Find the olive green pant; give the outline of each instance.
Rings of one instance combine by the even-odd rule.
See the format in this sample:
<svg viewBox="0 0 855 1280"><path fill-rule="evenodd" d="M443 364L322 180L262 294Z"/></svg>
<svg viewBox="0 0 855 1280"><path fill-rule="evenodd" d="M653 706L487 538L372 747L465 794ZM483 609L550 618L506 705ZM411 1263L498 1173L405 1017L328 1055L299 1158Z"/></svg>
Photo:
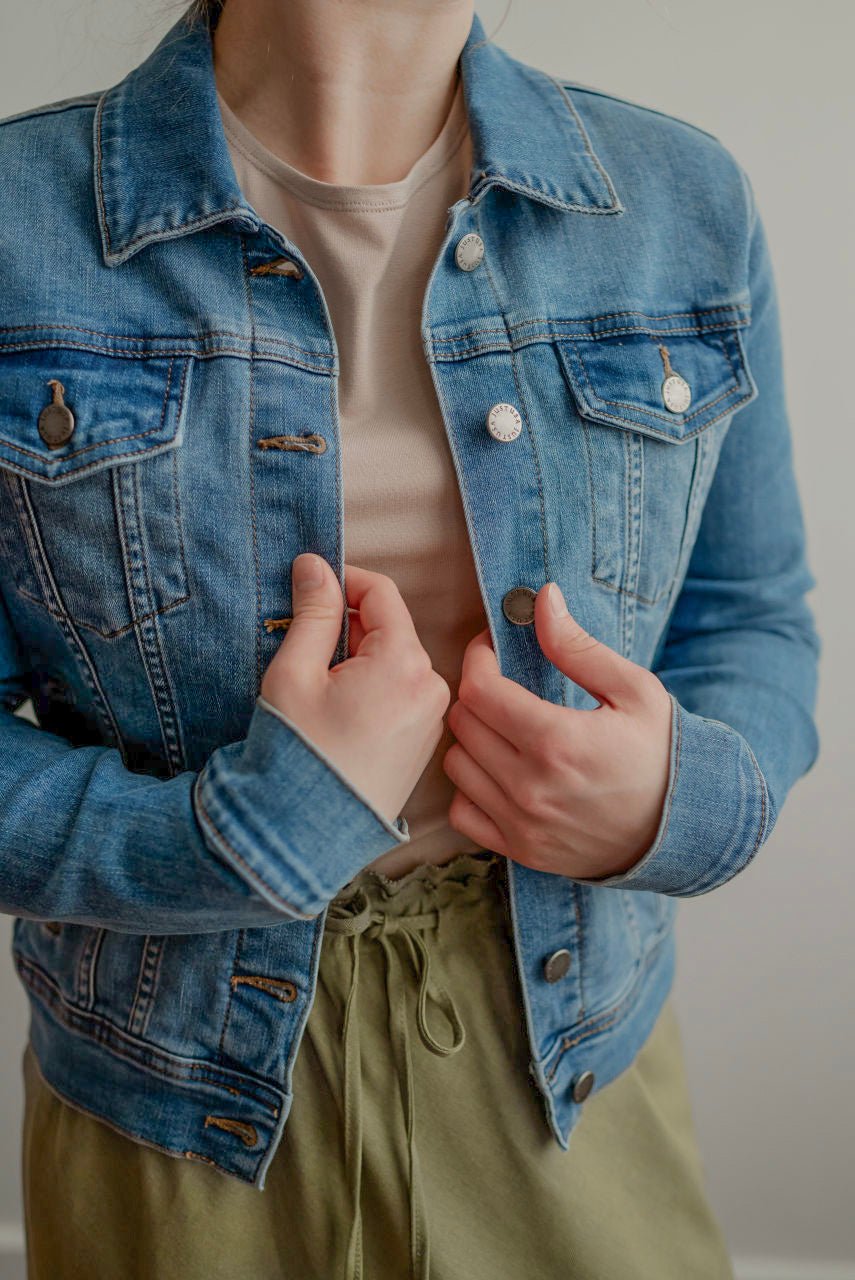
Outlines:
<svg viewBox="0 0 855 1280"><path fill-rule="evenodd" d="M632 1067L588 1099L565 1152L547 1128L544 1104L529 1071L525 1021L514 963L503 857L486 852L460 855L442 867L422 866L394 882L366 868L337 895L327 915L316 994L294 1065L294 1102L262 1191L198 1162L185 1161L144 1145L60 1100L44 1082L30 1046L24 1056L23 1180L29 1280L411 1280L734 1280L726 1245L709 1203L693 1123L678 1024L670 998Z"/></svg>

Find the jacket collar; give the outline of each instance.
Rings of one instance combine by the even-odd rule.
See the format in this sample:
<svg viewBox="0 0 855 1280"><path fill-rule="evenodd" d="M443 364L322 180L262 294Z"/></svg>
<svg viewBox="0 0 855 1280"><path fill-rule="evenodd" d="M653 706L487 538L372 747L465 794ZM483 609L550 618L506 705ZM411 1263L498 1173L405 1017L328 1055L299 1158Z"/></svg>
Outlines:
<svg viewBox="0 0 855 1280"><path fill-rule="evenodd" d="M148 243L168 239L230 219L254 231L262 224L238 185L221 122L214 72L211 29L203 19L191 23L189 7L142 63L99 97L93 123L95 196L105 264L113 266L124 262ZM470 197L475 199L494 183L560 210L618 214L624 210L607 173L598 159L567 91L549 75L525 64L487 40L477 12L460 55L460 70L473 144L473 169Z"/></svg>

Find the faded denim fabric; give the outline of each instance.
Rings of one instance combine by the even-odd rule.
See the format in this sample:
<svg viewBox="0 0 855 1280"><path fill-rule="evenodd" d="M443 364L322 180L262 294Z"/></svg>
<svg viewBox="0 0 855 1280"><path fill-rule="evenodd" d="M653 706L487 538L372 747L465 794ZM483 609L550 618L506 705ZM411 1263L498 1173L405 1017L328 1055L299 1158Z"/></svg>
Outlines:
<svg viewBox="0 0 855 1280"><path fill-rule="evenodd" d="M291 722L257 695L263 671L282 639L264 620L289 616L291 560L306 549L326 557L343 581L343 519L335 341L321 288L299 248L261 220L239 191L219 119L208 29L183 15L144 61L117 85L6 118L0 130L0 690L0 908L15 916L13 958L31 1001L31 1039L46 1078L62 1096L134 1137L262 1187L292 1104L292 1069L314 995L326 904L372 858L409 837L403 818L389 824ZM544 659L532 626L512 624L501 609L508 590L556 580L584 628L660 676L674 699L670 787L654 845L627 873L594 881L543 873L508 860L513 937L535 1080L556 1142L566 1148L584 1105L572 1099L574 1080L589 1070L601 1090L634 1060L672 987L676 900L719 887L747 867L770 833L788 790L818 753L813 714L819 642L805 595L813 585L792 462L775 285L764 231L747 174L718 139L692 124L583 85L558 81L487 42L477 14L460 61L476 156L469 194L451 207L422 308L422 342L443 414L495 652L503 673L556 705L595 706L593 699ZM68 443L51 450L37 428L57 378L77 423ZM516 441L494 441L484 419L495 402L514 403L524 420ZM662 394L667 359L692 392L684 412L669 409ZM474 230L487 249L476 271L456 267L454 245ZM325 448L269 449L264 441L283 432L320 438ZM560 947L572 954L567 975L549 983L543 963ZM300 265L301 278L256 270L283 255ZM31 695L40 728L11 714ZM254 1126L244 1130L206 1123L211 1114ZM347 615L334 662L347 658Z"/></svg>

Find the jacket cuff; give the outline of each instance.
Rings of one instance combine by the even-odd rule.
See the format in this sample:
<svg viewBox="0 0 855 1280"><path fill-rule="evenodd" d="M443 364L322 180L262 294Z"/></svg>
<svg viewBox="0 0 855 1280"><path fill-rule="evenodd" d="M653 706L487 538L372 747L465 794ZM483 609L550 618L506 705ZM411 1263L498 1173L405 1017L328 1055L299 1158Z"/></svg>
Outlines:
<svg viewBox="0 0 855 1280"><path fill-rule="evenodd" d="M650 848L626 872L598 879L567 877L581 883L653 891L683 897L700 895L727 882L748 865L771 831L774 819L767 783L747 742L738 732L722 722L686 711L672 694L672 724L669 781L658 831Z"/></svg>
<svg viewBox="0 0 855 1280"><path fill-rule="evenodd" d="M245 739L214 750L202 769L193 787L194 808L207 846L265 898L290 918L314 918L356 873L382 853L411 839L406 819L400 817L391 824L291 720L258 695Z"/></svg>

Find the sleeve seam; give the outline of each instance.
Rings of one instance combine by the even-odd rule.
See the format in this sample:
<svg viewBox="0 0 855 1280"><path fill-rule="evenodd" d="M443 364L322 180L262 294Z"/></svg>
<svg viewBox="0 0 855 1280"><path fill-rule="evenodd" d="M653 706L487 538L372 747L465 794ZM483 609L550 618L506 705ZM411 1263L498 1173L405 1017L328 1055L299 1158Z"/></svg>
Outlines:
<svg viewBox="0 0 855 1280"><path fill-rule="evenodd" d="M243 870L244 877L253 884L260 885L273 900L296 919L314 919L313 915L301 911L281 896L237 851L215 824L202 799L201 791L202 777L201 772L194 785L193 791L197 813L202 822L235 860Z"/></svg>
<svg viewBox="0 0 855 1280"><path fill-rule="evenodd" d="M256 700L258 705L286 726L312 753L321 764L330 771L347 790L351 794L357 799L378 823L400 843L408 843L400 838L403 834L400 828L390 821L370 802L365 794L350 780L345 775L337 765L323 753L319 747L288 717L259 694Z"/></svg>
<svg viewBox="0 0 855 1280"><path fill-rule="evenodd" d="M751 862L764 841L768 826L768 819L770 808L768 801L768 788L765 777L760 768L753 751L746 740L746 747L760 785L761 812L760 819L760 825L754 845L750 854L743 866L747 866Z"/></svg>
<svg viewBox="0 0 855 1280"><path fill-rule="evenodd" d="M749 744L741 734L742 741L747 751L760 787L760 823L754 843L748 856L743 860L723 879L715 879L701 892L707 892L723 886L746 869L753 860L763 843L767 832L769 812L768 793L767 783L754 754ZM680 891L683 896L691 896L697 893L698 887L704 884L705 878L702 874L688 887Z"/></svg>

